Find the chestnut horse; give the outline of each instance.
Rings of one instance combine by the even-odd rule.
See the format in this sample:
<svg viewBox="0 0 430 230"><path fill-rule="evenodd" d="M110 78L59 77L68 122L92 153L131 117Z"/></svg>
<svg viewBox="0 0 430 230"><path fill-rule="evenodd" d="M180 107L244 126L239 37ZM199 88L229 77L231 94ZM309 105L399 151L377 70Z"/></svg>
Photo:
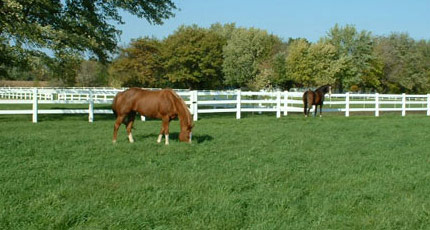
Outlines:
<svg viewBox="0 0 430 230"><path fill-rule="evenodd" d="M316 105L315 106L314 118L316 116L317 112L318 104L320 107L320 117L322 117L322 110L324 99L325 94L327 93L331 94L331 86L329 85L325 85L320 87L314 91L309 90L304 93L303 95L304 113L305 117L307 117L309 113L312 106L312 105Z"/></svg>
<svg viewBox="0 0 430 230"><path fill-rule="evenodd" d="M165 144L169 145L169 124L172 119L179 118L181 130L179 136L179 140L183 142L191 142L191 131L193 127L191 115L184 101L172 89L165 89L157 91L144 90L139 88L132 88L118 93L113 100L112 109L117 118L114 126L113 139L113 143L115 143L117 139L117 132L122 122L126 125L128 136L130 143L134 142L131 131L136 114L136 112L143 116L153 118L157 118L162 120L162 126L157 141L160 144L163 133L165 136Z"/></svg>

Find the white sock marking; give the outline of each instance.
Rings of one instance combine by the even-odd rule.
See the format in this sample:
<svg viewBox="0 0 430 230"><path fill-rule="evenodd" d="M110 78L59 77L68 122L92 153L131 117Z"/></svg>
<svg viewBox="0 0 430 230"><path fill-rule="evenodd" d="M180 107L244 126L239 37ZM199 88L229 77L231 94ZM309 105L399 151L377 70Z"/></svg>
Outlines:
<svg viewBox="0 0 430 230"><path fill-rule="evenodd" d="M129 138L129 142L132 143L134 142L134 140L131 133L129 133L128 138Z"/></svg>

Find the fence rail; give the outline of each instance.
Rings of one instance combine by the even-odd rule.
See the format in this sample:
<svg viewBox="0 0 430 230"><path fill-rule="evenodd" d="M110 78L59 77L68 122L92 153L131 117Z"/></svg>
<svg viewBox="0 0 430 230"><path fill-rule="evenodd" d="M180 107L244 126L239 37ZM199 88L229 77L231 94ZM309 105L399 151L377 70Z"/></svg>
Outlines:
<svg viewBox="0 0 430 230"><path fill-rule="evenodd" d="M38 121L38 114L88 114L89 123L94 121L94 114L109 114L113 112L108 109L95 109L94 105L107 105L111 104L113 99L116 94L125 89L101 88L68 88L64 89L56 88L4 88L0 88L0 105L10 105L27 104L32 105L32 109L23 110L3 109L0 106L0 114L32 114L34 123ZM198 114L213 113L235 113L237 119L241 119L241 114L245 112L274 112L278 118L291 112L303 112L302 92L290 92L286 91L266 92L254 92L237 90L227 91L199 91L177 90L177 92L185 101L193 115L194 120L198 120ZM405 116L407 111L424 111L430 117L430 94L424 95L389 94L356 94L346 93L344 94L333 94L330 96L326 95L323 112L340 112L349 117L351 112L373 112L375 116L379 116L380 112L393 111L401 112L401 116ZM39 109L40 104L84 104L88 106L88 109L74 109L70 108L62 109Z"/></svg>

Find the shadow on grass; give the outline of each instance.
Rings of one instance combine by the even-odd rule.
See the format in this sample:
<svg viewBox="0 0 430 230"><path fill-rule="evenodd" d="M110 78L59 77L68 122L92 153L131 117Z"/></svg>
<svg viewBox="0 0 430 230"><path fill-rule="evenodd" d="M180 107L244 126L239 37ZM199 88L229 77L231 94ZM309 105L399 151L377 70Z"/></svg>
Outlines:
<svg viewBox="0 0 430 230"><path fill-rule="evenodd" d="M213 139L213 137L209 135L204 134L202 135L194 135L193 133L192 140L195 143L202 143L208 141L212 141ZM153 139L155 142L158 137L158 132L157 134L153 134L139 135L141 134L134 135L135 137L135 139L142 140L149 139ZM178 141L179 141L179 134L178 132L174 132L169 134L169 140ZM164 137L163 135L163 139L164 141Z"/></svg>

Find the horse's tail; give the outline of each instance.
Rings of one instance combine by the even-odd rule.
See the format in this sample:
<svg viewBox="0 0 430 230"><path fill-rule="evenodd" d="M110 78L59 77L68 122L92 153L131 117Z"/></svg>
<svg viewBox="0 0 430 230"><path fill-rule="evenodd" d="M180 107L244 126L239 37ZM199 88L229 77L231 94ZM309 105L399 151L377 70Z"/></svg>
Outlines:
<svg viewBox="0 0 430 230"><path fill-rule="evenodd" d="M113 100L113 102L111 108L116 119L117 115L116 108L115 108L117 96L115 96Z"/></svg>
<svg viewBox="0 0 430 230"><path fill-rule="evenodd" d="M114 98L112 103L111 108L116 119L117 115L117 114L116 107L117 107L116 104L119 97L122 93L123 92L119 92Z"/></svg>
<svg viewBox="0 0 430 230"><path fill-rule="evenodd" d="M307 91L303 94L302 101L303 99L304 111L304 115L306 115L307 109L307 105L308 97L307 99L308 91Z"/></svg>

